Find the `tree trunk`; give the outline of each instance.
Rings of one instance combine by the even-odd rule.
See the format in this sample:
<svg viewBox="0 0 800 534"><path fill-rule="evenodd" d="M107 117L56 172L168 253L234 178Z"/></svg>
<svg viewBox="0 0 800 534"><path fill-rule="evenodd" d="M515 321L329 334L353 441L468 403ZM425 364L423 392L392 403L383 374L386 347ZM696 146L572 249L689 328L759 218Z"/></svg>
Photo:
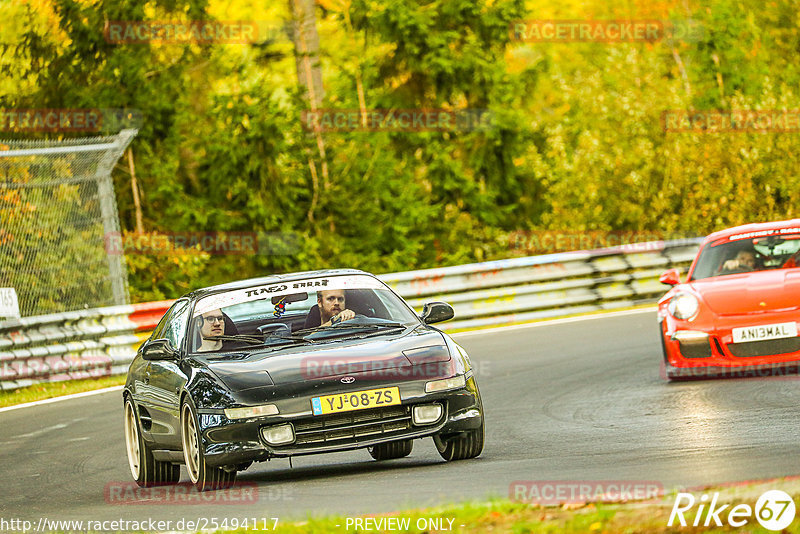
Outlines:
<svg viewBox="0 0 800 534"><path fill-rule="evenodd" d="M296 66L298 82L306 91L311 111L315 112L322 104L324 93L319 55L319 37L316 27L315 10L315 0L288 0L293 19L292 28L292 38L295 50ZM319 154L323 184L323 189L328 191L330 184L325 145L319 126L315 122L314 134ZM315 219L314 214L319 196L316 163L309 156L309 166L312 177L312 202L307 215L308 219L313 223ZM331 219L329 223L331 231L335 230Z"/></svg>
<svg viewBox="0 0 800 534"><path fill-rule="evenodd" d="M294 43L297 75L299 83L307 90L312 112L321 106L324 94L319 56L319 37L316 26L315 13L315 0L289 0L289 6L293 17L292 30L292 38Z"/></svg>
<svg viewBox="0 0 800 534"><path fill-rule="evenodd" d="M128 147L128 161L131 178L131 186L135 210L136 228L136 232L140 234L144 232L142 212L141 208L138 185L135 173L135 169L132 151L132 149Z"/></svg>

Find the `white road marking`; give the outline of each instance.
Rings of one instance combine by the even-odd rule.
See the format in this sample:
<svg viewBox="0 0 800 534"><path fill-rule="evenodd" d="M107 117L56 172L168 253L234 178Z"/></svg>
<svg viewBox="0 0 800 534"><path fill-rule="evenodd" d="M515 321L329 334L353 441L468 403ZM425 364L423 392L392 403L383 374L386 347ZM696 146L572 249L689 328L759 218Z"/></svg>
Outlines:
<svg viewBox="0 0 800 534"><path fill-rule="evenodd" d="M24 434L11 437L12 439L17 438L27 438L36 437L45 433L55 430L66 428L69 424L63 423L59 424L48 427Z"/></svg>
<svg viewBox="0 0 800 534"><path fill-rule="evenodd" d="M590 315L540 321L523 324L481 329L473 331L449 334L452 337L469 336L474 335L487 334L546 326L565 324L601 318L608 318L645 313L652 313L657 311L657 307L647 307L647 308L601 313Z"/></svg>
<svg viewBox="0 0 800 534"><path fill-rule="evenodd" d="M0 413L13 410L48 404L72 399L86 397L99 394L122 390L124 386L114 386L112 387L79 393L57 397L7 407L0 408Z"/></svg>

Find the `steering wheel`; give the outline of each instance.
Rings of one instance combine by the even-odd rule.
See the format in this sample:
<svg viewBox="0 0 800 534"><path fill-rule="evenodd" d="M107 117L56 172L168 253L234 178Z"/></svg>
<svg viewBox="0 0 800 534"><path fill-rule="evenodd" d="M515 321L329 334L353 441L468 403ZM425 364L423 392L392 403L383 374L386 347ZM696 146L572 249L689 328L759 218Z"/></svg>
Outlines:
<svg viewBox="0 0 800 534"><path fill-rule="evenodd" d="M728 269L722 269L719 274L731 274L748 273L753 271L754 270L746 267L737 266L736 268Z"/></svg>
<svg viewBox="0 0 800 534"><path fill-rule="evenodd" d="M353 318L350 319L346 321L339 321L335 323L333 323L329 326L336 326L342 324L346 324L351 322L357 319L364 319L368 320L369 318L366 316L362 314L356 313Z"/></svg>
<svg viewBox="0 0 800 534"><path fill-rule="evenodd" d="M290 329L287 324L281 323L270 323L258 327L257 332L262 335L269 334L273 334L288 335L291 333Z"/></svg>

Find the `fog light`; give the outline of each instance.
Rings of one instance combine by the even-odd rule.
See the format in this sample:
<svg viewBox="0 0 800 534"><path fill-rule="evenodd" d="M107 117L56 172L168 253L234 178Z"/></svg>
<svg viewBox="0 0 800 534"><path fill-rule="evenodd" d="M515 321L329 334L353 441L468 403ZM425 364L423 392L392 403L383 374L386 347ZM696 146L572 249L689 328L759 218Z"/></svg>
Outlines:
<svg viewBox="0 0 800 534"><path fill-rule="evenodd" d="M438 404L429 404L427 405L419 405L413 407L413 421L415 425L421 425L432 424L440 419L442 412L442 405Z"/></svg>
<svg viewBox="0 0 800 534"><path fill-rule="evenodd" d="M686 358L706 358L712 356L712 352L708 333L699 331L683 330L678 330L673 335L671 339L679 342L679 349L682 356Z"/></svg>
<svg viewBox="0 0 800 534"><path fill-rule="evenodd" d="M465 375L459 375L454 377L446 379L433 381L426 383L425 388L426 393L431 393L453 389L461 388L465 386Z"/></svg>
<svg viewBox="0 0 800 534"><path fill-rule="evenodd" d="M292 424L283 424L269 427L266 427L261 430L261 434L264 440L271 445L282 445L294 442L295 438L294 432Z"/></svg>
<svg viewBox="0 0 800 534"><path fill-rule="evenodd" d="M686 342L690 343L695 342L703 342L708 340L709 336L707 332L696 331L686 330L678 330L673 334L672 339L682 342Z"/></svg>
<svg viewBox="0 0 800 534"><path fill-rule="evenodd" d="M242 419L263 416L276 415L280 412L275 404L268 404L264 405L250 407L234 408L225 409L224 412L228 419Z"/></svg>

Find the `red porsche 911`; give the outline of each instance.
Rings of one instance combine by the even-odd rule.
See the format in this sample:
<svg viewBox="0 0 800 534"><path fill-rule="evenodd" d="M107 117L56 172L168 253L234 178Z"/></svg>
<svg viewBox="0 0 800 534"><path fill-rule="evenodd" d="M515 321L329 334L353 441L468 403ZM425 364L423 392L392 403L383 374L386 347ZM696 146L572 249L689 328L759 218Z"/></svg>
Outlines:
<svg viewBox="0 0 800 534"><path fill-rule="evenodd" d="M662 283L674 286L658 301L658 318L667 378L672 380L699 377L730 376L768 376L793 374L800 370L800 338L797 331L800 318L800 219L740 226L713 233L704 240L689 270L686 281L682 283L677 269L670 269L659 278Z"/></svg>

